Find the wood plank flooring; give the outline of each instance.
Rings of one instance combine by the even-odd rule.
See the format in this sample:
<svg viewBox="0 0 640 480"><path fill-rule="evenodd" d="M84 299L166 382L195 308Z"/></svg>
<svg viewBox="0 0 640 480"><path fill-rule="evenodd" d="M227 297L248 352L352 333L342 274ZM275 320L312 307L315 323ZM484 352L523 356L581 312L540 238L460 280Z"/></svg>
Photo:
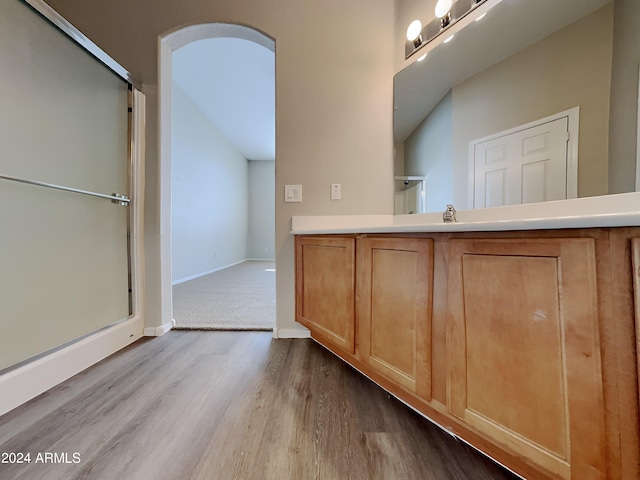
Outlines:
<svg viewBox="0 0 640 480"><path fill-rule="evenodd" d="M31 453L31 464L0 464L0 480L77 479L104 480L266 479L280 480L475 479L513 480L517 477L429 423L309 339L273 340L267 332L205 332L173 331L162 337L142 340L0 418L0 452ZM47 452L69 463L36 463ZM79 462L75 464L73 454L79 453Z"/></svg>

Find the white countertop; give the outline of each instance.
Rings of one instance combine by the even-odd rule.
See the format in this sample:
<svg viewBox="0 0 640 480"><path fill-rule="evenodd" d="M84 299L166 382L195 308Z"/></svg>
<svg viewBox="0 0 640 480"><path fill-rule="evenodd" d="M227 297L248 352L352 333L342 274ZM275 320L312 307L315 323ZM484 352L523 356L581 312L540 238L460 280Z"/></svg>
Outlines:
<svg viewBox="0 0 640 480"><path fill-rule="evenodd" d="M293 216L291 234L297 235L304 234L375 233L488 231L527 230L604 227L640 226L640 192L574 199L474 210L458 210L456 223L442 223L442 213L434 213L407 215L347 215L325 216Z"/></svg>

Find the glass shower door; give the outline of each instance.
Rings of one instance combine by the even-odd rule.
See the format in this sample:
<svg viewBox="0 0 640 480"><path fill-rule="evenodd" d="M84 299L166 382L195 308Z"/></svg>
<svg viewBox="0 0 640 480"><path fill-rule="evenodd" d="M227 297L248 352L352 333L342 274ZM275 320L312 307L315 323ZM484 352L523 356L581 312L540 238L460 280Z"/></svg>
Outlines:
<svg viewBox="0 0 640 480"><path fill-rule="evenodd" d="M18 0L0 1L0 177L0 228L0 371L130 316L129 233L129 207L103 197L77 193L73 189L109 196L115 193L129 196L129 86L29 7ZM68 190L29 184L15 179L64 187Z"/></svg>

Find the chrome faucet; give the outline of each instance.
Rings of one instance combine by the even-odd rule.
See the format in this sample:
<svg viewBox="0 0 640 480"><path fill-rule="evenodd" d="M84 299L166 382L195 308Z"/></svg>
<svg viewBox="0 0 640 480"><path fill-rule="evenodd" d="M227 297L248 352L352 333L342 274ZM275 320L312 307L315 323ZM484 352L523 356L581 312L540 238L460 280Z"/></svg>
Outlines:
<svg viewBox="0 0 640 480"><path fill-rule="evenodd" d="M443 213L443 222L446 223L452 223L457 221L456 218L456 211L452 204L451 206L450 204L446 206L446 210Z"/></svg>

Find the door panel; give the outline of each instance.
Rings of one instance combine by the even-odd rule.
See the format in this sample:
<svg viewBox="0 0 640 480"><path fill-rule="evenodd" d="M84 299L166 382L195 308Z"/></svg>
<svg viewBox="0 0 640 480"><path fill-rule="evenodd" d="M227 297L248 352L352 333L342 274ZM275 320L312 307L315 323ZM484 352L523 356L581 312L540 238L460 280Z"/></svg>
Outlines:
<svg viewBox="0 0 640 480"><path fill-rule="evenodd" d="M546 189L546 184L545 179L548 175L548 165L546 161L532 163L524 166L523 165L522 186L522 203L532 203L545 201L548 196Z"/></svg>
<svg viewBox="0 0 640 480"><path fill-rule="evenodd" d="M507 195L508 173L508 169L501 169L495 170L486 173L484 185L481 187L485 189L484 199L486 207L493 207L502 206L507 203Z"/></svg>
<svg viewBox="0 0 640 480"><path fill-rule="evenodd" d="M494 138L473 145L472 169L473 173L473 208L492 207L563 199L567 198L567 164L568 116L553 121L505 135L498 135Z"/></svg>
<svg viewBox="0 0 640 480"><path fill-rule="evenodd" d="M564 401L566 394L561 368L563 364L562 340L561 335L562 328L558 302L559 293L557 283L558 273L557 258L550 257L463 255L463 283L465 307L467 347L467 410L520 434L563 459L567 459L566 405ZM546 424L556 425L554 429L539 428Z"/></svg>
<svg viewBox="0 0 640 480"><path fill-rule="evenodd" d="M433 266L433 242L429 239L387 239L370 237L362 239L362 284L359 307L361 326L361 344L363 360L379 372L406 388L419 394L427 399L431 399L431 310Z"/></svg>
<svg viewBox="0 0 640 480"><path fill-rule="evenodd" d="M636 336L636 350L638 369L640 375L640 238L633 238L631 242L632 252L633 283L634 293L635 314ZM640 376L639 378L639 386L640 384Z"/></svg>
<svg viewBox="0 0 640 480"><path fill-rule="evenodd" d="M561 478L572 479L602 479L605 473L603 404L599 342L595 266L595 248L593 239L550 239L533 241L509 240L453 240L450 247L449 302L451 321L449 334L450 374L449 409L451 413L507 448L535 462Z"/></svg>
<svg viewBox="0 0 640 480"><path fill-rule="evenodd" d="M296 237L296 320L310 329L313 334L350 353L354 353L355 319L355 239L342 237Z"/></svg>

